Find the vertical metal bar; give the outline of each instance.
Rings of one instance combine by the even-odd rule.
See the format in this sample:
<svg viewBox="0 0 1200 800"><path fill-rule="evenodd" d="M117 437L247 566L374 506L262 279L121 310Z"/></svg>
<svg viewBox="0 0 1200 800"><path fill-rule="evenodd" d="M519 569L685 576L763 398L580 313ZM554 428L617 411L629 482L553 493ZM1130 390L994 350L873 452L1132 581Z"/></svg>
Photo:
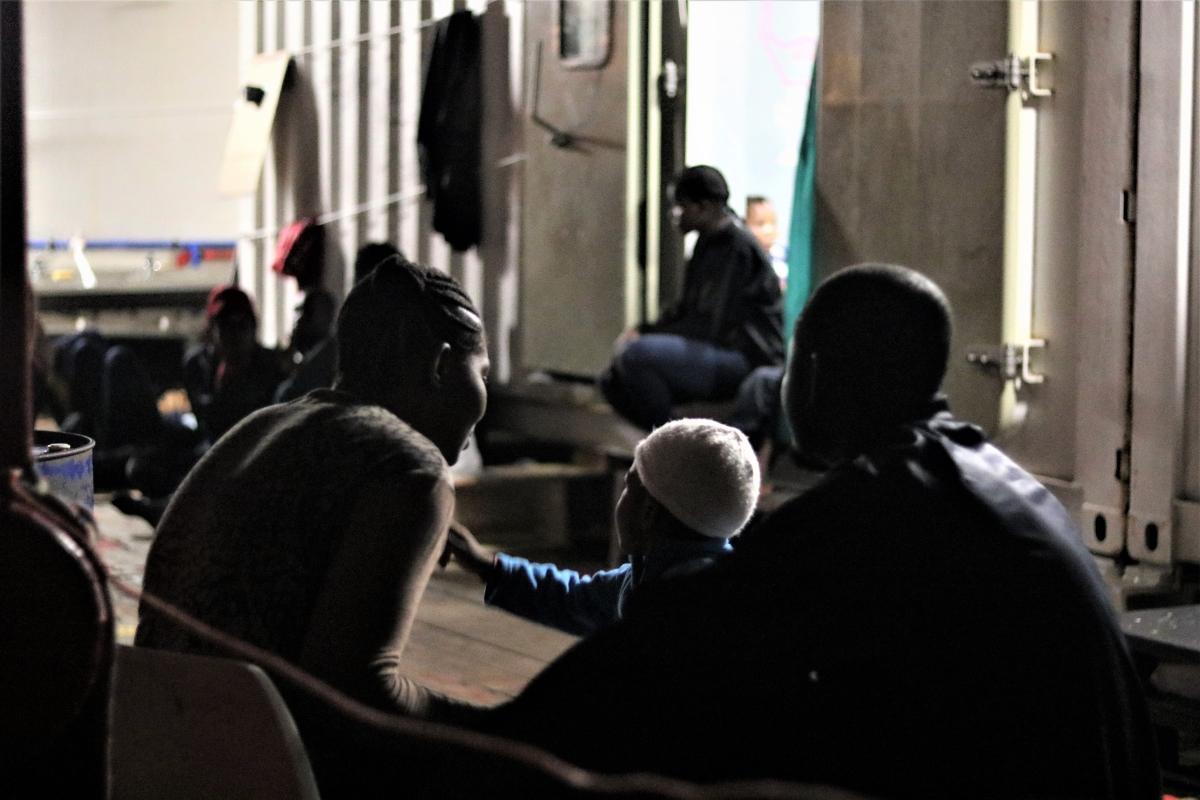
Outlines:
<svg viewBox="0 0 1200 800"><path fill-rule="evenodd" d="M338 165L339 190L338 201L332 209L340 214L362 202L360 187L366 188L360 181L365 154L360 152L359 132L362 119L360 102L365 104L366 99L361 92L360 64L364 49L361 43L345 44L335 51L335 63L339 72L334 88L337 93L337 104L333 123L338 131L338 147L333 156ZM361 216L343 216L336 222L344 263L352 264L359 242L358 227ZM361 34L360 21L361 4L356 0L342 0L337 6L341 36L349 39ZM325 235L331 235L335 232L330 228Z"/></svg>
<svg viewBox="0 0 1200 800"><path fill-rule="evenodd" d="M618 12L627 14L628 56L626 157L625 238L625 325L630 328L641 322L643 296L639 258L639 237L643 178L642 133L642 100L645 88L640 67L643 32L641 21L641 7L637 4L631 3L621 7Z"/></svg>
<svg viewBox="0 0 1200 800"><path fill-rule="evenodd" d="M1033 269L1036 204L1037 113L1035 108L1025 106L1020 91L1011 91L1007 99L1004 264L1002 334L1004 343L1018 345L1031 339ZM1017 58L1027 58L1038 50L1038 0L1009 0L1009 50ZM1007 382L1002 394L999 417L1001 429L1020 425L1024 418L1024 404L1017 398L1014 382Z"/></svg>
<svg viewBox="0 0 1200 800"><path fill-rule="evenodd" d="M385 191L387 196L394 196L400 193L401 170L401 108L400 101L401 93L400 56L403 34L390 36L386 71L387 87L387 153L385 159L387 167L387 183ZM402 204L393 202L387 209L383 241L399 242ZM401 27L401 11L399 0L389 0L388 29Z"/></svg>
<svg viewBox="0 0 1200 800"><path fill-rule="evenodd" d="M31 456L31 434L29 378L30 347L29 324L32 307L26 267L25 150L23 70L22 2L0 2L0 160L0 423L7 433L0 437L0 467L7 471L28 467Z"/></svg>
<svg viewBox="0 0 1200 800"><path fill-rule="evenodd" d="M422 184L416 140L421 87L422 57L422 42L429 34L426 28L418 34L411 33L426 19L426 3L404 2L399 10L403 34L399 39L400 81L399 93L400 101L399 185L402 195L407 197L416 193ZM421 222L422 210L426 204L422 202L401 207L397 244L408 259L421 260Z"/></svg>
<svg viewBox="0 0 1200 800"><path fill-rule="evenodd" d="M256 301L259 319L258 332L260 341L268 347L276 347L281 337L278 298L280 279L269 267L273 260L278 233L274 233L260 242ZM277 147L281 140L280 126L276 125L272 130L259 183L258 200L261 210L259 223L261 227L278 229L283 221L279 207L282 180ZM275 52L280 49L282 0L262 0L263 7L260 52L265 53Z"/></svg>
<svg viewBox="0 0 1200 800"><path fill-rule="evenodd" d="M661 163L661 110L659 105L658 84L662 73L663 49L663 9L661 1L647 4L648 15L646 37L647 59L645 82L646 135L645 144L645 195L644 224L646 233L645 244L645 297L646 307L651 318L657 318L660 307L660 284L659 267L662 188L660 179Z"/></svg>
<svg viewBox="0 0 1200 800"><path fill-rule="evenodd" d="M388 239L389 208L386 203L392 169L388 159L392 137L391 116L389 105L392 83L389 71L392 50L399 37L391 35L381 35L390 28L392 10L389 3L373 3L364 12L372 38L366 60L367 68L366 131L363 135L367 149L366 194L371 210L364 214L363 241Z"/></svg>

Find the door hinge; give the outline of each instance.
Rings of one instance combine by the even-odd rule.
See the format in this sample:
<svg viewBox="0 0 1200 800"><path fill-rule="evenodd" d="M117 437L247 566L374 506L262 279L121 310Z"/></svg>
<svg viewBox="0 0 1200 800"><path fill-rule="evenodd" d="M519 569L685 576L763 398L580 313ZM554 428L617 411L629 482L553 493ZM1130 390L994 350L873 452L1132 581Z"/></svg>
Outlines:
<svg viewBox="0 0 1200 800"><path fill-rule="evenodd" d="M982 88L995 88L1021 92L1022 99L1028 100L1030 96L1045 97L1051 96L1054 90L1042 86L1038 79L1040 63L1051 61L1054 57L1052 53L1038 52L1026 57L1020 57L1011 53L1003 58L992 61L975 62L970 69L970 76L973 83Z"/></svg>
<svg viewBox="0 0 1200 800"><path fill-rule="evenodd" d="M1034 349L1042 349L1047 345L1044 339L1032 339L1019 344L1007 344L996 346L977 346L969 348L966 357L968 362L982 369L997 372L1004 381L1012 381L1018 390L1025 384L1039 384L1044 382L1045 376L1032 370L1030 363L1030 352Z"/></svg>

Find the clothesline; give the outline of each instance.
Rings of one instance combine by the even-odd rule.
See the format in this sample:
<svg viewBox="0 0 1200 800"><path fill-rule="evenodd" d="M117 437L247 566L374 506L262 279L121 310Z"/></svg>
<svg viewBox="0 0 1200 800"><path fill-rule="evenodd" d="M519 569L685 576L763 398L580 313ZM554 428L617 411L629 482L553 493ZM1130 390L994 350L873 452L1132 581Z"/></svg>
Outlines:
<svg viewBox="0 0 1200 800"><path fill-rule="evenodd" d="M417 191L406 194L402 193L394 193L380 200L368 201L354 206L323 214L316 218L316 225L324 225L381 208L386 208L394 205L416 201L426 194L423 186ZM282 228L279 226L270 226L238 235L238 242L248 241L250 242L274 238Z"/></svg>
<svg viewBox="0 0 1200 800"><path fill-rule="evenodd" d="M345 46L397 35L404 36L416 33L439 22L441 18L434 18L424 21L415 26L395 26L383 31L377 31L369 32L350 37L346 37L326 43L311 45L289 51L291 55L295 57L329 51Z"/></svg>

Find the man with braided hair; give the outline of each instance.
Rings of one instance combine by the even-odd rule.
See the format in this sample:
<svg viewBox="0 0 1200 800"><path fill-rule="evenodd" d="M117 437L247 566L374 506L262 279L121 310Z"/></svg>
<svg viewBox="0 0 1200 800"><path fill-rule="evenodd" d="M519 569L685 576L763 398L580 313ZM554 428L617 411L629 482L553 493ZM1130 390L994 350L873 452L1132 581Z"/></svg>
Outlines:
<svg viewBox="0 0 1200 800"><path fill-rule="evenodd" d="M393 257L350 291L339 316L339 374L333 389L318 389L292 402L261 409L235 426L202 458L177 491L160 524L146 564L145 589L228 634L277 653L354 698L383 709L396 708L380 664L394 662L405 643L426 585L444 545L455 498L448 472L485 409L488 362L481 321L471 301L451 277ZM184 652L224 654L178 627L142 604L136 644Z"/></svg>

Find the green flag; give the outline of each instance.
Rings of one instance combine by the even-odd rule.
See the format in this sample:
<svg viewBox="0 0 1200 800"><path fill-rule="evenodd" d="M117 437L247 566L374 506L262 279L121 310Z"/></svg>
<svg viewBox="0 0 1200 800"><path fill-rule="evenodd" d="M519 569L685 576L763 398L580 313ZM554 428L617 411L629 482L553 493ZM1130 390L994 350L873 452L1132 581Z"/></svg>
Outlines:
<svg viewBox="0 0 1200 800"><path fill-rule="evenodd" d="M788 250L788 277L784 308L785 339L790 340L795 322L807 300L812 287L812 271L815 212L815 164L816 116L818 91L817 76L819 54L814 60L805 120L795 178Z"/></svg>

